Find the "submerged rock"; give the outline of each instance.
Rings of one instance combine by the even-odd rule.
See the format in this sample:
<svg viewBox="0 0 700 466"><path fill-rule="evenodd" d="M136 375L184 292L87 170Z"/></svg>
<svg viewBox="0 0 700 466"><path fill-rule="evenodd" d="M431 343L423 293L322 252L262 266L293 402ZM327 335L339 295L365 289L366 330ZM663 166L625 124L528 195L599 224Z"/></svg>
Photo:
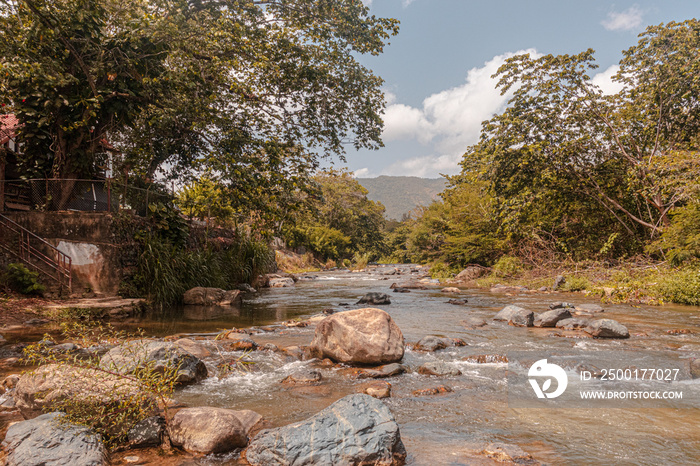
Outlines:
<svg viewBox="0 0 700 466"><path fill-rule="evenodd" d="M450 338L431 335L423 338L413 347L414 350L432 352L450 347L459 346L467 346L467 344L464 340L457 338Z"/></svg>
<svg viewBox="0 0 700 466"><path fill-rule="evenodd" d="M461 299L450 299L446 302L449 304L458 305L466 305L468 302L469 301L465 298Z"/></svg>
<svg viewBox="0 0 700 466"><path fill-rule="evenodd" d="M320 372L315 370L305 369L299 369L291 374L281 381L282 384L293 385L309 385L318 383L322 380L322 376Z"/></svg>
<svg viewBox="0 0 700 466"><path fill-rule="evenodd" d="M414 390L412 393L413 396L431 396L454 392L451 388L443 385L440 386L423 389Z"/></svg>
<svg viewBox="0 0 700 466"><path fill-rule="evenodd" d="M522 450L519 446L510 444L500 443L495 443L487 446L480 452L489 458L491 458L500 463L530 465L541 464L529 454Z"/></svg>
<svg viewBox="0 0 700 466"><path fill-rule="evenodd" d="M460 324L466 328L471 329L476 328L483 327L487 325L487 322L483 319L476 317L468 317L460 322Z"/></svg>
<svg viewBox="0 0 700 466"><path fill-rule="evenodd" d="M432 361L424 364L419 367L418 370L419 373L424 375L441 376L457 376L462 374L462 372L456 368L445 362L441 361Z"/></svg>
<svg viewBox="0 0 700 466"><path fill-rule="evenodd" d="M5 439L2 443L2 447L7 453L6 462L7 466L37 466L60 465L83 466L99 466L109 464L108 453L99 436L86 427L62 422L63 413L54 412L39 416L34 419L16 423L9 427Z"/></svg>
<svg viewBox="0 0 700 466"><path fill-rule="evenodd" d="M602 319L591 321L588 326L584 328L585 332L595 337L602 338L629 338L630 335L628 329L623 325L611 319Z"/></svg>
<svg viewBox="0 0 700 466"><path fill-rule="evenodd" d="M246 459L252 466L342 465L378 465L391 466L405 464L406 452L400 436L399 427L390 411L384 403L368 395L362 394L354 394L342 398L317 414L306 420L282 427L262 431L252 440L244 453Z"/></svg>
<svg viewBox="0 0 700 466"><path fill-rule="evenodd" d="M259 428L263 417L254 411L246 410L237 411L223 408L203 407L196 408L185 408L179 411L173 416L168 429L171 442L174 446L181 447L189 452L209 454L214 453L224 453L237 448L244 448L248 443L249 436L255 428Z"/></svg>
<svg viewBox="0 0 700 466"><path fill-rule="evenodd" d="M597 304L581 304L575 306L575 310L579 312L591 314L600 313L604 312L604 311L603 307Z"/></svg>
<svg viewBox="0 0 700 466"><path fill-rule="evenodd" d="M384 293L372 292L364 295L356 304L369 304L378 305L387 304L391 304L390 296Z"/></svg>
<svg viewBox="0 0 700 466"><path fill-rule="evenodd" d="M386 311L374 308L364 308L355 310L339 312L321 321L316 328L314 338L309 348L312 355L322 359L327 357L337 362L356 364L378 365L401 361L404 354L404 339L401 331Z"/></svg>
<svg viewBox="0 0 700 466"><path fill-rule="evenodd" d="M533 323L534 327L555 327L558 322L565 319L571 318L571 314L570 311L564 308L558 308L538 314L535 319Z"/></svg>
<svg viewBox="0 0 700 466"><path fill-rule="evenodd" d="M381 366L375 369L367 369L361 370L358 374L358 378L382 378L394 376L402 374L407 372L408 368L401 364L396 363L392 363Z"/></svg>

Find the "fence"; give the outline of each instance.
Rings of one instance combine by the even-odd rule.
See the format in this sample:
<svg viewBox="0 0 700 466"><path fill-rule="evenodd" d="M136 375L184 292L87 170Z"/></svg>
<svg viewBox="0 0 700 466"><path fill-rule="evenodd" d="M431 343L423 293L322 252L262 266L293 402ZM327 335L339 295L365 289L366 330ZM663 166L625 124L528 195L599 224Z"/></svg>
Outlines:
<svg viewBox="0 0 700 466"><path fill-rule="evenodd" d="M163 188L139 188L112 179L98 180L58 179L32 179L28 180L8 180L0 181L0 211L62 211L66 210L96 212L114 212L124 209L129 209L141 216L148 216L148 206L155 203L172 201L174 195L155 190Z"/></svg>

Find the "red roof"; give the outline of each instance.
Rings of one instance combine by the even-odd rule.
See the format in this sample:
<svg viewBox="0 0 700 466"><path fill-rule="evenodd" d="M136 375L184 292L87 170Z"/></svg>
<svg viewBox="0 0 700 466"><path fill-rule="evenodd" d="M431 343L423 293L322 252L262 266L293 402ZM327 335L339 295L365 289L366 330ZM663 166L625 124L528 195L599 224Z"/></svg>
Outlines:
<svg viewBox="0 0 700 466"><path fill-rule="evenodd" d="M19 122L14 114L4 114L0 116L0 145L6 144L10 139L14 139L17 135L16 130L19 126Z"/></svg>

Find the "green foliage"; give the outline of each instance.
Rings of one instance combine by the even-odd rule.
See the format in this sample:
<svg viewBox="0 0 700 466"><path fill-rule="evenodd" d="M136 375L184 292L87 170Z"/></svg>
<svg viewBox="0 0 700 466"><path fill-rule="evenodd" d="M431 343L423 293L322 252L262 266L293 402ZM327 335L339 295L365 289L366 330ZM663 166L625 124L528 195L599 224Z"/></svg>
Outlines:
<svg viewBox="0 0 700 466"><path fill-rule="evenodd" d="M433 264L430 268L429 272L431 277L441 280L446 280L455 277L455 270L451 268L443 262L438 261Z"/></svg>
<svg viewBox="0 0 700 466"><path fill-rule="evenodd" d="M696 306L700 306L700 268L697 263L674 271L670 273L663 274L658 283L655 285L654 290L661 295L664 301Z"/></svg>
<svg viewBox="0 0 700 466"><path fill-rule="evenodd" d="M140 295L148 297L156 306L168 306L181 302L184 292L196 286L214 287L229 289L240 283L248 283L260 273L267 273L276 267L274 253L267 244L241 233L232 244L218 248L207 246L192 250L176 246L158 236L150 235L143 239L143 251L138 259L136 272L132 280Z"/></svg>
<svg viewBox="0 0 700 466"><path fill-rule="evenodd" d="M290 219L292 223L283 228L283 234L290 248L303 247L313 252L322 258L338 260L352 257L356 253L369 254L373 259L379 257L385 250L383 229L386 222L383 216L384 209L382 205L367 199L367 191L346 171L329 170L316 175L314 179L320 187L320 196L308 197L306 201L306 208L297 213Z"/></svg>
<svg viewBox="0 0 700 466"><path fill-rule="evenodd" d="M189 235L189 228L186 220L180 216L179 211L172 206L161 202L156 202L148 206L149 212L148 217L151 223L152 227L151 231L172 244L178 246L184 246Z"/></svg>
<svg viewBox="0 0 700 466"><path fill-rule="evenodd" d="M176 384L179 367L172 365L156 368L154 362L141 360L146 351L139 351L141 343L147 344L142 330L134 334L118 331L109 326L90 326L75 323L63 325L63 336L83 348L107 344L119 345L131 340L126 356L134 359L136 369L126 374L101 366L99 356L86 357L78 352L74 355L59 353L40 343L29 345L23 350L24 363L41 367L50 364L58 365L56 372L69 374L68 381L61 389L65 396L56 397L44 408L46 412L58 411L66 413L65 421L90 427L101 436L108 446L113 447L126 443L128 431L134 424L153 415L158 402L164 407L167 418L167 404Z"/></svg>
<svg viewBox="0 0 700 466"><path fill-rule="evenodd" d="M648 249L650 252L665 251L666 256L671 263L675 265L679 265L688 261L700 258L700 198L695 197L686 205L677 209L673 214L671 225L665 229L659 240L649 245Z"/></svg>
<svg viewBox="0 0 700 466"><path fill-rule="evenodd" d="M576 275L572 276L567 276L564 285L562 286L562 290L572 292L585 290L590 289L592 285L590 281L586 276L580 275Z"/></svg>
<svg viewBox="0 0 700 466"><path fill-rule="evenodd" d="M519 258L510 256L503 256L492 266L492 272L495 276L500 277L510 277L515 275L522 271L523 267L522 263Z"/></svg>
<svg viewBox="0 0 700 466"><path fill-rule="evenodd" d="M38 280L39 275L38 272L29 270L26 266L20 263L10 263L7 267L6 271L0 275L0 280L13 290L20 293L29 295L40 294L46 289Z"/></svg>
<svg viewBox="0 0 700 466"><path fill-rule="evenodd" d="M368 253L362 254L356 252L352 259L353 263L353 270L361 270L365 269L368 265L370 261L370 256Z"/></svg>

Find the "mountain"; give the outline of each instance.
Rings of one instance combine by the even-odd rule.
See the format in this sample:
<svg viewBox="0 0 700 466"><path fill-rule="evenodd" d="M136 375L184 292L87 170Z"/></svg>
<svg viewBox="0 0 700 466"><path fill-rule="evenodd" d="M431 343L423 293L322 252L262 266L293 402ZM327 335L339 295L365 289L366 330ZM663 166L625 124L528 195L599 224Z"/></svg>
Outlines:
<svg viewBox="0 0 700 466"><path fill-rule="evenodd" d="M358 182L368 191L368 199L381 202L386 208L385 216L389 219L401 220L402 216L420 205L427 206L434 200L438 199L438 194L444 190L446 186L445 178L433 179L404 176L380 176L375 178L357 178Z"/></svg>

